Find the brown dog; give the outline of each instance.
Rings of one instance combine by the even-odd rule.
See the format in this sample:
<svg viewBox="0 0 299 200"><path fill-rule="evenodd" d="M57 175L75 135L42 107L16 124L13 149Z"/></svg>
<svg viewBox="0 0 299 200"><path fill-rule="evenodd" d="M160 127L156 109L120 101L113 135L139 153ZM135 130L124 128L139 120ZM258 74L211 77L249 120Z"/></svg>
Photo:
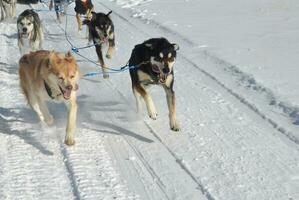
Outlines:
<svg viewBox="0 0 299 200"><path fill-rule="evenodd" d="M68 105L69 112L66 132L65 143L68 145L74 145L74 133L76 125L77 106L76 99L76 91L78 88L77 82L79 78L79 70L75 59L70 52L65 54L52 51L41 50L41 51L32 52L21 57L19 61L19 66L20 84L24 94L28 102L32 108L37 114L40 120L48 125L53 124L53 117L49 112L46 103L46 101L52 100L63 101Z"/></svg>

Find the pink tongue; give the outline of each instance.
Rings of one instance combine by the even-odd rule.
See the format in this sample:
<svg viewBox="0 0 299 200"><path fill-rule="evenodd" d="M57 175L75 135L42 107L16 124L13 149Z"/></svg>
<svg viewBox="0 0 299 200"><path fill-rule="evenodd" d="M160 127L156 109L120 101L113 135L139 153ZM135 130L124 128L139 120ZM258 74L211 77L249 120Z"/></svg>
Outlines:
<svg viewBox="0 0 299 200"><path fill-rule="evenodd" d="M63 95L65 99L69 99L71 94L71 90L65 90L64 92L63 90Z"/></svg>

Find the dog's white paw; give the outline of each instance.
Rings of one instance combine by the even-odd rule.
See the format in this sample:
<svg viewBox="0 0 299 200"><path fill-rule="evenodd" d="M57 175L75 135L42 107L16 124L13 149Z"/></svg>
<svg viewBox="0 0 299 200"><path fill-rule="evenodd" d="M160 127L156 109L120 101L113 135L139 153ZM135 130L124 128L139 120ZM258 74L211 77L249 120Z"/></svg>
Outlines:
<svg viewBox="0 0 299 200"><path fill-rule="evenodd" d="M73 139L66 139L65 142L66 145L71 146L75 144L75 140Z"/></svg>
<svg viewBox="0 0 299 200"><path fill-rule="evenodd" d="M53 124L54 123L54 119L52 115L50 115L46 117L44 121L45 121L45 123L49 126Z"/></svg>
<svg viewBox="0 0 299 200"><path fill-rule="evenodd" d="M176 131L176 132L180 131L180 128L178 124L177 123L173 123L175 124L170 125L170 127L172 131Z"/></svg>
<svg viewBox="0 0 299 200"><path fill-rule="evenodd" d="M150 118L154 120L156 120L158 115L156 112L150 112L149 115Z"/></svg>

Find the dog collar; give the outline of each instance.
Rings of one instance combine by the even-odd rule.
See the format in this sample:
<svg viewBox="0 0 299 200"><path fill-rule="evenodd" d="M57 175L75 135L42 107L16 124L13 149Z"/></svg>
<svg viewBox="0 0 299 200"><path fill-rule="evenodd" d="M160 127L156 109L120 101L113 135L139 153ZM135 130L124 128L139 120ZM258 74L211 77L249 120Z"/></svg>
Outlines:
<svg viewBox="0 0 299 200"><path fill-rule="evenodd" d="M44 81L45 88L47 92L47 93L51 99L55 99L56 98L51 95L53 94L51 89L49 85L47 84L45 80ZM61 92L60 94L55 97L62 95L61 94Z"/></svg>

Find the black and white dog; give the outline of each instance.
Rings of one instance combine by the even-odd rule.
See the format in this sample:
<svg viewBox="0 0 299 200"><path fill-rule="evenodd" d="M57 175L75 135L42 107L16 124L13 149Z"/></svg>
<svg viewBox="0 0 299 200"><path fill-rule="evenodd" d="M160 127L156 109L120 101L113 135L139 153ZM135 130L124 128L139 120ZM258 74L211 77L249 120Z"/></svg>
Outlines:
<svg viewBox="0 0 299 200"><path fill-rule="evenodd" d="M103 75L104 78L108 78L109 76L103 57L102 50L102 45L106 43L107 44L109 45L108 50L106 54L106 58L110 59L112 57L112 53L115 47L115 39L114 26L112 21L109 17L109 15L113 12L111 11L106 14L102 13L98 13L92 12L92 17L89 21L88 19L83 21L83 24L87 24L88 25L89 33L89 38L90 42L92 40L95 46L97 55L101 66L102 67Z"/></svg>
<svg viewBox="0 0 299 200"><path fill-rule="evenodd" d="M146 87L153 84L160 85L163 87L166 93L167 101L169 112L169 121L171 130L179 132L180 128L176 118L175 93L173 89L174 79L174 75L173 66L175 62L176 56L176 52L179 48L177 44L170 43L167 39L163 38L153 38L145 41L141 44L136 45L133 50L131 56L129 60L129 66L136 66L130 69L130 75L132 82L132 87L136 100L138 112L140 109L140 97L142 97L145 102L147 109L149 117L155 120L157 117L157 112L155 106L151 97Z"/></svg>
<svg viewBox="0 0 299 200"><path fill-rule="evenodd" d="M16 6L17 0L0 0L0 21L1 21L7 18L14 18L16 15Z"/></svg>
<svg viewBox="0 0 299 200"><path fill-rule="evenodd" d="M37 13L31 9L28 9L24 11L18 16L17 22L18 36L18 44L21 56L22 55L30 50L35 51L41 49L42 49L43 34L41 22L39 17Z"/></svg>

